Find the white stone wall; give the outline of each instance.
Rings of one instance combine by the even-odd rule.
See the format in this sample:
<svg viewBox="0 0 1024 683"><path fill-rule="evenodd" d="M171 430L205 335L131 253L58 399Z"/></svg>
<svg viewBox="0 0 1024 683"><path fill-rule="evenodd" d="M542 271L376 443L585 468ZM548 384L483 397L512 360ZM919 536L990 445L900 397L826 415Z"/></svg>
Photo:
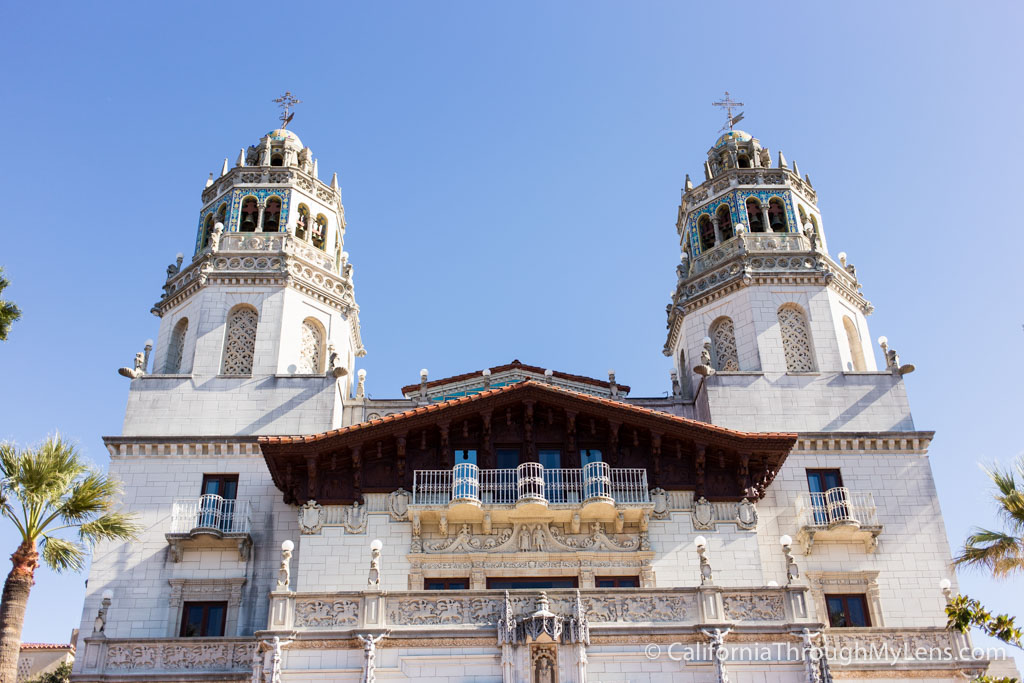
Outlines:
<svg viewBox="0 0 1024 683"><path fill-rule="evenodd" d="M244 578L237 632L226 635L247 635L266 626L269 593L276 583L281 544L286 538L298 541L299 533L295 508L284 504L279 491L274 486L261 455L206 455L202 456L112 455L110 473L124 482L124 507L137 515L143 531L133 543L99 543L93 555L80 633L86 637L93 632L93 621L100 606L100 595L108 588L115 592L108 615L106 635L111 638L167 637L171 634L178 615L170 609L171 579L190 580ZM170 530L173 501L178 498L199 498L203 473L239 474L237 500L248 500L253 505L252 520L253 551L248 562L241 562L237 550L230 545L222 549L186 550L180 563L171 560L165 535ZM301 549L297 549L295 562L301 562Z"/></svg>
<svg viewBox="0 0 1024 683"><path fill-rule="evenodd" d="M301 552L302 560L292 572L295 579L294 590L311 592L324 591L366 590L370 559L370 543L377 538L383 542L381 565L381 588L385 590L406 590L410 565L406 558L411 542L411 524L407 522L394 522L388 514L372 513L368 515L366 532L358 534L348 533L343 526L324 526L318 534L301 536L295 540Z"/></svg>

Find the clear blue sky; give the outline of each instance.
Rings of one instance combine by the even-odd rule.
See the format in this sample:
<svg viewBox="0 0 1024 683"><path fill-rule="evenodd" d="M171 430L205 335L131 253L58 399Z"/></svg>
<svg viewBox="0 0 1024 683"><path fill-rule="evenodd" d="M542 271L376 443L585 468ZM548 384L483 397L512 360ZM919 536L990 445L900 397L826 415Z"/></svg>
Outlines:
<svg viewBox="0 0 1024 683"><path fill-rule="evenodd" d="M674 223L685 173L699 180L704 156L723 118L709 103L727 89L746 104L744 128L809 173L818 191L831 250L848 252L877 311L869 320L873 338L883 334L918 371L906 379L918 428L938 430L931 455L951 543L959 544L972 523L994 523L977 462L1021 453L1022 326L1017 189L1021 181L1021 3L908 3L673 3L655 2L239 3L11 3L5 11L3 132L5 211L0 261L13 283L6 293L25 310L0 352L0 438L30 444L59 428L101 465L107 462L100 436L119 434L129 382L115 374L158 328L149 308L158 299L166 265L192 245L204 179L276 124L272 99L288 88L305 101L292 126L319 158L322 177L340 172L366 347L367 390L374 397L394 396L426 366L437 377L519 359L527 363L601 377L609 367L640 396L666 392L670 361L661 355L667 302L679 253ZM40 570L23 636L30 641L63 641L78 622L85 575L58 577ZM1024 616L1021 582L1001 585L968 573L963 588L995 608ZM2 525L0 543L14 550L13 536Z"/></svg>

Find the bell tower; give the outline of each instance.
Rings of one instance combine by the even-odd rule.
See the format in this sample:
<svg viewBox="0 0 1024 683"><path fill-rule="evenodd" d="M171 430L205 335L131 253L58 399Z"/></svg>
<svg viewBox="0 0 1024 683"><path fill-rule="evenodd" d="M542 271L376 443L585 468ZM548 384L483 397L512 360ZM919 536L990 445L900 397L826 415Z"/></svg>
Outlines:
<svg viewBox="0 0 1024 683"><path fill-rule="evenodd" d="M727 129L708 150L702 183L694 185L687 174L676 221L682 257L668 312L668 336L663 352L673 360L678 379L676 393L694 401L695 415L720 425L754 431L792 430L913 429L901 376L913 366L876 367L866 318L874 308L863 296L856 271L841 252L834 258L829 252L817 194L808 178L779 151L774 165L770 151L757 138L735 127L731 109Z"/></svg>
<svg viewBox="0 0 1024 683"><path fill-rule="evenodd" d="M365 355L353 285L353 268L344 249L346 221L336 172L328 185L319 178L317 159L293 131L285 127L292 117L286 110L282 126L261 137L257 144L242 149L233 168L225 158L220 175L205 182L191 261L184 266L182 254L167 270L162 295L151 311L160 318L159 332L152 354L152 365L126 373L133 376L124 426L124 435L311 433L340 426L356 358Z"/></svg>

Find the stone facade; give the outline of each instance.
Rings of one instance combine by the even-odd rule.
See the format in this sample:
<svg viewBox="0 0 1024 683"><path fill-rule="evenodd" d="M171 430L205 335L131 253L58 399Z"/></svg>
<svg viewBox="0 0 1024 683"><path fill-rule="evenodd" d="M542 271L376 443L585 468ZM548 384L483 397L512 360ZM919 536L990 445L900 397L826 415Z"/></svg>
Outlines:
<svg viewBox="0 0 1024 683"><path fill-rule="evenodd" d="M940 580L955 579L927 453L933 434L914 426L898 359L875 365L866 318L871 311L851 265L828 254L814 187L744 132L727 132L709 151L705 183L684 188L678 226L684 256L668 315L667 354L676 366L670 398L629 397L627 386L514 363L431 382L426 371L396 399L369 400L354 361L363 354L349 258L342 250L345 224L339 187L319 181L311 152L288 130L266 135L204 190L194 259L169 268L151 367L126 373L131 379L123 435L106 437L112 474L125 482L125 507L138 514L145 532L132 544L101 544L92 560L74 680L398 681L807 681L908 678L948 681L986 670L990 660L967 653L968 640L946 633Z"/></svg>

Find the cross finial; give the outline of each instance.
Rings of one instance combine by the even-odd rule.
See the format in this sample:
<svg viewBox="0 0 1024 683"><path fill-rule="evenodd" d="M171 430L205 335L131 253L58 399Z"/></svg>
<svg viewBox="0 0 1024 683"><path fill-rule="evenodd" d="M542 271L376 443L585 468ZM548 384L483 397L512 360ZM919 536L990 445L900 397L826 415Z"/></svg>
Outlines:
<svg viewBox="0 0 1024 683"><path fill-rule="evenodd" d="M286 128L287 124L291 121L294 116L294 112L289 113L291 109L302 101L293 96L289 90L284 95L271 101L277 104L282 110L282 114L278 117L282 122L281 128Z"/></svg>
<svg viewBox="0 0 1024 683"><path fill-rule="evenodd" d="M728 120L726 124L731 131L735 125L744 117L742 112L733 117L733 108L744 106L743 103L732 100L728 91L725 91L723 98L719 101L711 103L713 106L720 107L726 110ZM720 130L725 130L725 126Z"/></svg>

